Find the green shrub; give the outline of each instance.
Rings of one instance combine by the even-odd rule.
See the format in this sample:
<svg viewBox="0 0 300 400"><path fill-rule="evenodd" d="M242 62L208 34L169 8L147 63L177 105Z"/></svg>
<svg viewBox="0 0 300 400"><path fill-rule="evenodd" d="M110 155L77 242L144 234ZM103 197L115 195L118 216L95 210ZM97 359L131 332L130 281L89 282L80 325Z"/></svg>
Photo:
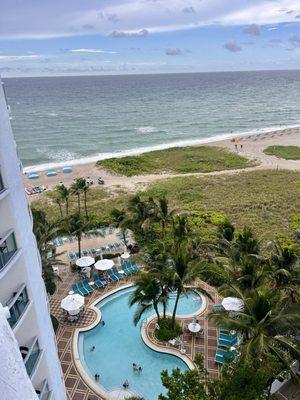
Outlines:
<svg viewBox="0 0 300 400"><path fill-rule="evenodd" d="M155 335L158 340L163 341L167 341L175 338L181 335L182 334L182 330L180 325L176 322L174 328L172 325L172 320L168 318L166 319L162 319L160 322L159 327L160 328L155 330Z"/></svg>
<svg viewBox="0 0 300 400"><path fill-rule="evenodd" d="M56 333L59 326L59 322L56 317L51 314L52 315L50 315L54 331Z"/></svg>

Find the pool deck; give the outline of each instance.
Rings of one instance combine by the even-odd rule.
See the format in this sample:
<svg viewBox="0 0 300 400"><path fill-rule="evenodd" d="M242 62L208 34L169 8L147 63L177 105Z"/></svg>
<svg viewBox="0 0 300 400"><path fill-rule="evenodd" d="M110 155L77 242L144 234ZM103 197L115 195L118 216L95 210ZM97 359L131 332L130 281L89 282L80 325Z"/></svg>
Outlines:
<svg viewBox="0 0 300 400"><path fill-rule="evenodd" d="M121 287L130 283L130 279L126 278L119 282L111 284L108 287L100 289L95 289L93 293L86 297L86 309L83 316L76 322L68 322L60 306L61 300L67 295L70 290L71 285L76 279L76 273L72 273L67 265L66 267L60 267L60 275L61 281L57 285L57 290L55 294L49 298L51 312L59 321L59 327L56 333L58 353L62 368L67 394L68 400L107 400L100 396L83 378L76 367L72 348L75 331L79 328L87 327L93 324L98 314L89 306L99 298ZM217 338L218 332L214 323L207 320L206 316L211 310L214 304L218 303L220 299L215 289L202 282L198 281L197 286L201 286L212 295L213 301L207 299L206 308L197 316L201 325L204 329L204 335L200 338L184 331L182 339L185 343L186 355L192 361L196 354L203 354L205 365L210 377L214 378L219 376L220 370L218 365L214 363L214 358L217 346ZM153 335L155 327L154 321L147 326L147 335L154 345L163 346L167 351L171 349L170 345L167 345L157 342ZM191 318L181 318L180 321L183 327L193 319ZM177 355L180 355L179 350Z"/></svg>

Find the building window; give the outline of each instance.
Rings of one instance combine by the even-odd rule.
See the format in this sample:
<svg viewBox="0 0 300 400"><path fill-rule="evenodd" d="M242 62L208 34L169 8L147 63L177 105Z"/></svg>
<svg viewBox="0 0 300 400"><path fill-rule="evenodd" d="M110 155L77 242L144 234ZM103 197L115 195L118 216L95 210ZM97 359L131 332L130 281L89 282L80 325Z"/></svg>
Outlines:
<svg viewBox="0 0 300 400"><path fill-rule="evenodd" d="M26 369L29 376L30 377L32 376L41 353L38 342L37 338L35 338L33 342L30 347L30 348L24 346L20 347L20 349Z"/></svg>
<svg viewBox="0 0 300 400"><path fill-rule="evenodd" d="M9 307L10 314L10 318L8 320L9 323L12 329L14 327L20 318L23 314L29 303L29 300L26 288L24 285L19 289L19 291L15 293L13 293L13 297L5 304Z"/></svg>
<svg viewBox="0 0 300 400"><path fill-rule="evenodd" d="M4 268L9 261L14 255L17 251L17 247L15 237L13 232L7 236L3 238L0 237L0 271Z"/></svg>
<svg viewBox="0 0 300 400"><path fill-rule="evenodd" d="M5 189L4 185L3 180L0 172L0 193L5 190Z"/></svg>
<svg viewBox="0 0 300 400"><path fill-rule="evenodd" d="M37 393L40 400L48 400L50 398L51 392L49 389L49 386L47 381L45 380L42 385L42 388L40 390L36 390L36 394Z"/></svg>

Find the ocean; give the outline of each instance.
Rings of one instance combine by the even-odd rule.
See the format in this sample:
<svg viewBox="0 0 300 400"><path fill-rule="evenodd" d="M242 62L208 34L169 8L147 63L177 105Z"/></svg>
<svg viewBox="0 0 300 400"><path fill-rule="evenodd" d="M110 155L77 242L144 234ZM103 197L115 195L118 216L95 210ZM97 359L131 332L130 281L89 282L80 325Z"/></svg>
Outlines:
<svg viewBox="0 0 300 400"><path fill-rule="evenodd" d="M8 102L11 108L11 120L19 154L24 166L34 166L44 164L44 168L63 162L68 163L87 162L123 154L135 154L139 152L181 145L187 145L227 137L231 133L256 132L285 126L300 125L300 71L263 71L261 72L235 72L143 75L18 78L4 79Z"/></svg>

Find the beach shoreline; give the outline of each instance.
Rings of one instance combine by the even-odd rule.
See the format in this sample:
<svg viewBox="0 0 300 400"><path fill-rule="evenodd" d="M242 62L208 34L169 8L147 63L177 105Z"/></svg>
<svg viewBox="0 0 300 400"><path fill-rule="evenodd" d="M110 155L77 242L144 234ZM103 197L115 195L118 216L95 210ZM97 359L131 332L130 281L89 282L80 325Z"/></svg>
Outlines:
<svg viewBox="0 0 300 400"><path fill-rule="evenodd" d="M249 136L254 136L258 135L271 134L291 129L296 129L300 128L300 124L295 124L293 125L275 126L263 128L259 128L244 132L231 132L209 137L206 137L199 139L184 140L144 147L112 152L100 153L82 158L63 161L57 161L29 166L23 167L23 172L25 173L46 171L50 169L55 169L70 166L83 165L95 163L100 160L104 160L112 158L121 158L127 156L136 156L145 153L158 150L163 150L176 147L202 146L207 145L216 145L218 144L236 137L239 139Z"/></svg>
<svg viewBox="0 0 300 400"><path fill-rule="evenodd" d="M237 147L231 138L237 135L229 135L221 140L207 141L200 144L195 144L192 146L216 146L228 149L251 160L257 160L259 165L242 169L236 170L217 171L213 172L184 174L184 175L203 175L230 174L248 170L261 169L277 169L300 170L300 160L290 160L280 159L274 156L266 155L263 151L266 147L274 145L300 146L300 125L291 127L269 131L262 131L258 133L245 133L238 136ZM81 177L86 178L88 177L94 181L94 187L99 187L96 180L101 176L105 182L104 189L124 189L127 191L134 191L138 187L142 187L155 180L160 179L165 179L177 176L182 176L183 174L177 174L167 173L147 175L140 175L129 177L113 174L95 165L99 158L95 158L95 160L91 162L71 164L73 162L64 163L64 166L72 166L72 173L62 173L60 167L56 167L57 175L53 177L47 177L42 169L35 168L34 171L40 174L40 178L35 180L30 180L24 173L24 186L31 186L37 185L44 186L50 189L61 183L70 186L75 178ZM28 196L32 202L44 193ZM187 147L185 146L169 146L166 148L175 147Z"/></svg>

